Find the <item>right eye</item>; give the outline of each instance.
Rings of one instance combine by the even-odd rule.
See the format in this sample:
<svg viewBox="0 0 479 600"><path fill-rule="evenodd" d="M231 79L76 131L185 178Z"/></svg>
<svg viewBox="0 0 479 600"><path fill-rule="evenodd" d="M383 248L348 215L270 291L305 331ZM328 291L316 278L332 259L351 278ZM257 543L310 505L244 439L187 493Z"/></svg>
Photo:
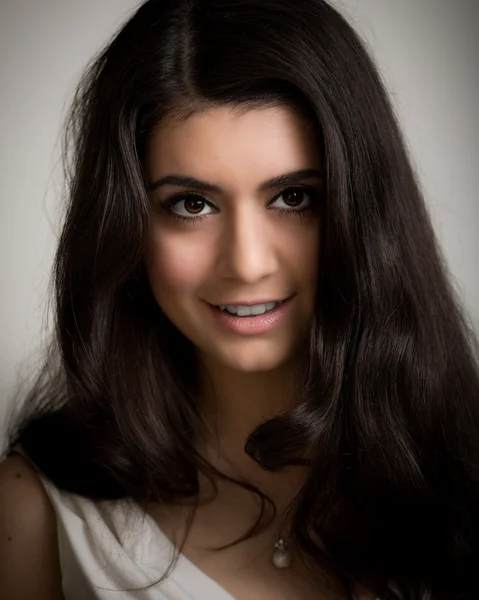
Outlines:
<svg viewBox="0 0 479 600"><path fill-rule="evenodd" d="M200 212L206 207L212 208L212 206L205 198L198 194L192 193L184 193L182 194L173 196L163 203L163 208L175 219L188 221L199 220L204 218L213 211L202 213ZM179 206L180 207L179 211L172 209Z"/></svg>

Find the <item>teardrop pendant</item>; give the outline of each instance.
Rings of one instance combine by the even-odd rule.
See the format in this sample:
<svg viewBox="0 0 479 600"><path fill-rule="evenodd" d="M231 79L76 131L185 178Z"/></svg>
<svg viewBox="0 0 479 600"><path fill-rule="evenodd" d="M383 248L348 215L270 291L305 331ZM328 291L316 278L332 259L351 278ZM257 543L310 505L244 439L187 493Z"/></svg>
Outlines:
<svg viewBox="0 0 479 600"><path fill-rule="evenodd" d="M286 568L290 566L292 562L292 556L291 552L287 548L287 543L281 538L279 538L274 547L276 549L273 556L273 564L278 568Z"/></svg>

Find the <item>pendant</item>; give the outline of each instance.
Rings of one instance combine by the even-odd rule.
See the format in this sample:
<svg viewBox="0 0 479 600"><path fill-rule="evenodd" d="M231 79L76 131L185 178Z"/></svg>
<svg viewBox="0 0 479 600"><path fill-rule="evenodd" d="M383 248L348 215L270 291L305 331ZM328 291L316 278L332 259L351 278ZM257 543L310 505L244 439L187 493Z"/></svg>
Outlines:
<svg viewBox="0 0 479 600"><path fill-rule="evenodd" d="M278 568L286 568L290 566L292 562L292 557L291 552L287 550L287 544L281 537L275 544L275 551L273 557L273 564Z"/></svg>

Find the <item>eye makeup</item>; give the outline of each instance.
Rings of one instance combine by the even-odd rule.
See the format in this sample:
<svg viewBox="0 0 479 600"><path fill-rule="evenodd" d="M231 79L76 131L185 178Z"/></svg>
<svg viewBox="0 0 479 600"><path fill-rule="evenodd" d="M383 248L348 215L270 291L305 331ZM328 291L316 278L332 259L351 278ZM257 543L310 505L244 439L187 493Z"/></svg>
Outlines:
<svg viewBox="0 0 479 600"><path fill-rule="evenodd" d="M202 221L220 212L219 208L212 202L207 199L200 193L191 191L177 193L159 202L159 207L167 216L175 221L183 223L194 224ZM304 208L280 208L278 207L270 209L281 215L291 215L303 217L317 209L323 196L323 190L311 185L299 185L286 188L274 196L274 198L268 203L268 207L284 196L293 194L305 196L309 198L309 202ZM190 216L179 214L173 210L175 206L196 200L203 208L208 207L213 211L203 214L188 213Z"/></svg>

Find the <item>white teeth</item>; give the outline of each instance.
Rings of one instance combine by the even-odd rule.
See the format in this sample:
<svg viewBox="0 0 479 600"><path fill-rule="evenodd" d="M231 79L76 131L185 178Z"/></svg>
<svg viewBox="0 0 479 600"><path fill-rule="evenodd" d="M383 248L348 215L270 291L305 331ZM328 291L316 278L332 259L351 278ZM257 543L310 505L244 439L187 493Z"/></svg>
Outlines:
<svg viewBox="0 0 479 600"><path fill-rule="evenodd" d="M222 311L226 310L226 311L241 317L248 316L252 316L259 315L263 314L278 305L282 303L282 301L277 302L272 302L268 303L249 306L242 306L220 305L219 307Z"/></svg>

